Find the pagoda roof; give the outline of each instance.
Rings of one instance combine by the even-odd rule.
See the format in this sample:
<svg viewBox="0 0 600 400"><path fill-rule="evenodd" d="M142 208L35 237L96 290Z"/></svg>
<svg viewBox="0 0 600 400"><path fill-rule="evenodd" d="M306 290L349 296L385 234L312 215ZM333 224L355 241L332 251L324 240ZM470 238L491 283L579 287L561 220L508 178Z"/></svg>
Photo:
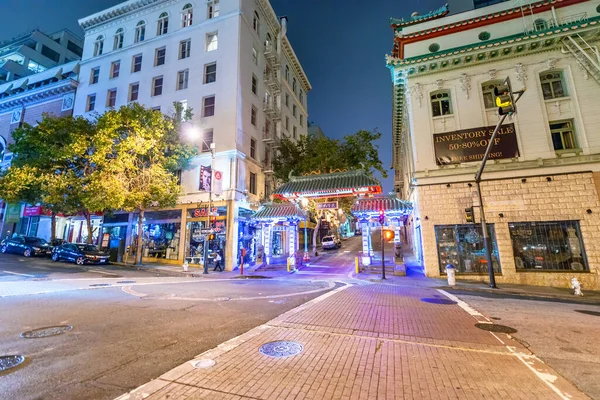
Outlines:
<svg viewBox="0 0 600 400"><path fill-rule="evenodd" d="M351 171L339 172L323 174L314 174L305 176L291 177L291 180L275 190L274 195L279 198L286 199L291 199L301 197L310 197L314 198L323 197L335 197L350 196L360 194L377 194L381 193L381 187L379 181L369 176L362 170L353 170Z"/></svg>
<svg viewBox="0 0 600 400"><path fill-rule="evenodd" d="M424 15L413 15L407 20L404 19L390 18L390 23L393 28L397 30L401 30L403 26L404 27L439 18L446 16L449 12L448 2L445 5Z"/></svg>
<svg viewBox="0 0 600 400"><path fill-rule="evenodd" d="M412 203L400 199L395 196L378 196L376 197L360 198L356 200L351 209L352 214L360 218L364 217L368 218L379 214L379 211L383 210L386 216L404 216L410 214L413 209Z"/></svg>
<svg viewBox="0 0 600 400"><path fill-rule="evenodd" d="M288 220L292 219L299 220L306 218L306 214L297 206L291 203L269 203L262 206L254 215L252 219L260 221L283 220Z"/></svg>

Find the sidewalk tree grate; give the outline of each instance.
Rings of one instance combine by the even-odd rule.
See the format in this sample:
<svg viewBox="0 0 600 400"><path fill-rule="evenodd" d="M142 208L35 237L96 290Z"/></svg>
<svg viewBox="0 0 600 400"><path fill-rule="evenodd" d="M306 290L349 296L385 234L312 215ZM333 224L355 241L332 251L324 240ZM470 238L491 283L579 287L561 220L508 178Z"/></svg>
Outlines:
<svg viewBox="0 0 600 400"><path fill-rule="evenodd" d="M517 332L517 330L511 327L510 327L503 325L488 323L477 323L479 324L475 324L475 327L486 331L499 333L512 334Z"/></svg>
<svg viewBox="0 0 600 400"><path fill-rule="evenodd" d="M21 364L25 361L25 357L21 355L9 355L5 356L0 356L0 372L3 372L12 368L14 368Z"/></svg>
<svg viewBox="0 0 600 400"><path fill-rule="evenodd" d="M576 312L589 315L596 316L600 316L600 312L596 311L584 310L575 310L575 312Z"/></svg>
<svg viewBox="0 0 600 400"><path fill-rule="evenodd" d="M440 298L422 298L421 301L429 303L445 305L450 305L457 304L456 302L448 299Z"/></svg>
<svg viewBox="0 0 600 400"><path fill-rule="evenodd" d="M108 284L103 283L99 284L94 284L88 285L91 287L104 287L111 286L111 284Z"/></svg>
<svg viewBox="0 0 600 400"><path fill-rule="evenodd" d="M122 281L118 281L117 284L127 284L136 283L136 281L134 280L124 280Z"/></svg>
<svg viewBox="0 0 600 400"><path fill-rule="evenodd" d="M74 328L69 325L60 325L58 326L53 326L40 328L24 332L19 335L23 338L40 338L58 335L72 330Z"/></svg>
<svg viewBox="0 0 600 400"><path fill-rule="evenodd" d="M259 350L260 353L269 357L282 358L299 354L303 351L303 345L299 343L291 341L274 341L262 345Z"/></svg>

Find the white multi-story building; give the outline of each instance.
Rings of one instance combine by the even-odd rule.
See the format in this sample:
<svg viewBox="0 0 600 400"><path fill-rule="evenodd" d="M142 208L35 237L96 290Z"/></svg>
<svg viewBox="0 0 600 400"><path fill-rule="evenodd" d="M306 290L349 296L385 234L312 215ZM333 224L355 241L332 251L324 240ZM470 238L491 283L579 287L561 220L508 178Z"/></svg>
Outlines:
<svg viewBox="0 0 600 400"><path fill-rule="evenodd" d="M296 138L307 133L307 94L311 86L286 36L287 19L277 17L268 0L131 0L78 21L86 33L74 114L88 116L135 101L166 113L173 112L173 103L178 102L193 109L194 123L200 127L202 137L197 139L202 152L181 175L182 195L176 209L147 212L144 236L146 244L145 256L163 257L173 262L182 262L185 257L197 262L202 252L201 230L207 228L207 212L210 194L201 186L201 169L212 167L222 174L222 194L212 194L212 207L219 215L213 223L216 236L209 248L223 250L227 269L235 265L240 244L255 255L258 235L247 222L252 205L269 198L273 187L271 162L279 139L285 136ZM132 217L117 215L105 218L101 232L104 245L109 238L131 240L137 233L131 229ZM74 227L71 240L75 240L86 228L80 224ZM214 160L211 159L210 143L214 143Z"/></svg>
<svg viewBox="0 0 600 400"><path fill-rule="evenodd" d="M393 52L387 59L394 85L394 154L396 191L414 203L415 214L407 221L407 235L429 276L440 276L448 263L456 266L458 276L473 279L487 279L487 265L479 222L480 210L474 177L492 131L500 117L494 103L493 89L509 76L514 90L527 89L518 103L518 114L506 122L491 153L482 181L483 204L493 243L492 258L498 281L567 287L574 276L590 288L599 288L600 272L600 199L600 58L598 43L600 37L600 8L597 2L582 0L534 0L518 2L504 2L449 16L447 6L422 16L415 13L408 20L391 20L395 35ZM466 210L474 207L474 221Z"/></svg>

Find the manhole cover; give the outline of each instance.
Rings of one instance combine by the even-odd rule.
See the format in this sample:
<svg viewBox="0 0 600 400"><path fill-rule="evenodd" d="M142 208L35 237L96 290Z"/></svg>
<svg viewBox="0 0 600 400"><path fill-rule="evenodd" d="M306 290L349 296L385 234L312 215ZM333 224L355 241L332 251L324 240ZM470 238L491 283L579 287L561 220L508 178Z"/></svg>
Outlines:
<svg viewBox="0 0 600 400"><path fill-rule="evenodd" d="M487 331L501 333L512 334L517 332L517 330L511 327L506 326L497 324L485 323L479 323L474 325L476 326L474 327Z"/></svg>
<svg viewBox="0 0 600 400"><path fill-rule="evenodd" d="M19 335L23 338L40 338L58 335L72 330L74 328L69 325L61 325L59 326L54 326L41 328L24 332Z"/></svg>
<svg viewBox="0 0 600 400"><path fill-rule="evenodd" d="M600 316L600 312L596 311L584 310L575 310L575 312L576 312L589 315L596 316Z"/></svg>
<svg viewBox="0 0 600 400"><path fill-rule="evenodd" d="M25 361L25 357L21 355L9 355L7 356L0 356L0 372L2 372L15 367L21 364Z"/></svg>
<svg viewBox="0 0 600 400"><path fill-rule="evenodd" d="M217 364L216 363L215 360L209 359L202 359L204 360L200 360L194 363L193 364L194 367L200 369L207 369L212 367Z"/></svg>
<svg viewBox="0 0 600 400"><path fill-rule="evenodd" d="M92 287L101 287L112 286L109 284L92 284L88 286Z"/></svg>
<svg viewBox="0 0 600 400"><path fill-rule="evenodd" d="M440 298L422 298L421 301L429 303L438 304L448 305L457 304L456 302L448 299Z"/></svg>
<svg viewBox="0 0 600 400"><path fill-rule="evenodd" d="M303 347L300 343L289 341L274 341L262 345L259 350L261 354L272 357L281 358L291 356L298 354L303 351Z"/></svg>
<svg viewBox="0 0 600 400"><path fill-rule="evenodd" d="M133 280L125 280L123 281L119 281L116 283L121 284L129 284L137 282Z"/></svg>

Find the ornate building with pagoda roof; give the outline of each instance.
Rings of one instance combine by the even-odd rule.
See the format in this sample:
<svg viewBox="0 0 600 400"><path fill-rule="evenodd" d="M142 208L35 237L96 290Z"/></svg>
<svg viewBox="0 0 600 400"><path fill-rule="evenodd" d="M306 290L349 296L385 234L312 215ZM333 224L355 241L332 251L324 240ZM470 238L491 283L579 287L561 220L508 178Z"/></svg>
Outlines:
<svg viewBox="0 0 600 400"><path fill-rule="evenodd" d="M481 185L484 209L492 241L492 263L499 283L508 282L566 287L575 276L589 288L600 288L600 245L597 240L600 230L600 112L600 7L597 2L581 0L542 0L532 1L504 2L452 15L447 5L425 15L414 14L408 18L390 20L394 38L392 51L386 58L394 89L393 128L395 187L400 196L413 202L414 211L407 224L408 237L428 276L443 276L447 264L455 265L458 278L487 279L488 264L483 247L479 202L475 192L474 178L494 127L500 119L493 90L509 77L514 90L527 89L518 104L517 114L507 119L492 147Z"/></svg>

